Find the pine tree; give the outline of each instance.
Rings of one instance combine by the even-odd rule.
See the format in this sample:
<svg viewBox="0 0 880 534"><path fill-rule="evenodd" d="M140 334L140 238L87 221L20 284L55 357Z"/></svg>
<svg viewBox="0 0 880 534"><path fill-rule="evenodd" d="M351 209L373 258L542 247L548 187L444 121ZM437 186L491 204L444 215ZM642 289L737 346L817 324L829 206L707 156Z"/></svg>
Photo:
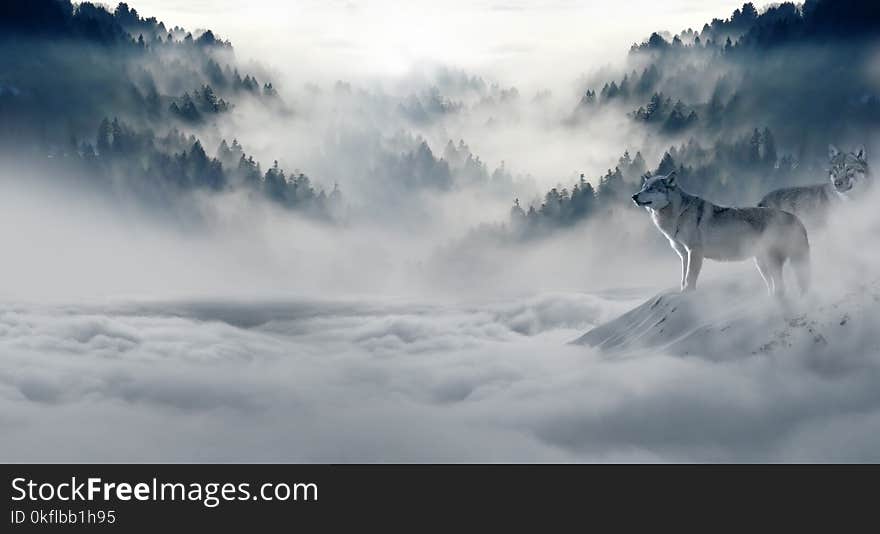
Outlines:
<svg viewBox="0 0 880 534"><path fill-rule="evenodd" d="M669 152L666 152L663 157L657 169L656 174L666 175L675 170L676 170L676 164L672 156Z"/></svg>
<svg viewBox="0 0 880 534"><path fill-rule="evenodd" d="M510 223L512 227L516 230L518 230L525 224L526 216L525 212L520 205L519 199L517 197L514 201L514 205L510 211Z"/></svg>
<svg viewBox="0 0 880 534"><path fill-rule="evenodd" d="M684 114L685 109L683 104L680 100L678 100L664 123L664 129L670 132L676 132L682 130L686 125L686 118Z"/></svg>
<svg viewBox="0 0 880 534"><path fill-rule="evenodd" d="M762 159L764 165L769 168L773 168L776 166L778 155L775 140L769 128L764 128L761 138L763 150Z"/></svg>
<svg viewBox="0 0 880 534"><path fill-rule="evenodd" d="M225 139L226 138L222 139L217 151L217 158L222 161L226 161L229 157L231 155L231 151Z"/></svg>
<svg viewBox="0 0 880 534"><path fill-rule="evenodd" d="M628 75L624 75L624 77L621 82L619 86L618 94L624 98L628 98L630 94L630 83Z"/></svg>
<svg viewBox="0 0 880 534"><path fill-rule="evenodd" d="M756 127L748 143L747 163L751 165L758 165L761 161L761 135L758 129Z"/></svg>
<svg viewBox="0 0 880 534"><path fill-rule="evenodd" d="M633 176L640 176L644 174L646 170L646 163L643 157L638 150L632 162L631 168L631 172Z"/></svg>
<svg viewBox="0 0 880 534"><path fill-rule="evenodd" d="M664 106L663 95L655 92L648 103L645 116L647 121L654 121L659 120Z"/></svg>
<svg viewBox="0 0 880 534"><path fill-rule="evenodd" d="M580 103L581 106L590 106L596 103L596 94L594 90L588 89L582 97Z"/></svg>
<svg viewBox="0 0 880 534"><path fill-rule="evenodd" d="M99 155L100 154L103 158L110 154L112 143L112 136L110 122L106 116L102 120L98 128L96 143Z"/></svg>
<svg viewBox="0 0 880 534"><path fill-rule="evenodd" d="M619 89L616 82L612 81L607 87L607 90L604 98L609 100L614 98L619 95Z"/></svg>
<svg viewBox="0 0 880 534"><path fill-rule="evenodd" d="M278 161L275 160L272 167L266 171L263 182L265 194L271 199L280 202L285 202L287 194L287 181L283 171L279 166Z"/></svg>
<svg viewBox="0 0 880 534"><path fill-rule="evenodd" d="M659 71L656 66L652 64L648 67L644 69L637 86L637 91L639 94L646 95L651 91L659 80L660 76Z"/></svg>
<svg viewBox="0 0 880 534"><path fill-rule="evenodd" d="M112 151L121 154L126 153L129 147L127 141L124 128L121 122L115 116L110 126L112 135Z"/></svg>
<svg viewBox="0 0 880 534"><path fill-rule="evenodd" d="M720 83L716 85L710 98L707 108L708 119L712 124L716 124L721 121L723 115L724 107L722 100L722 89Z"/></svg>

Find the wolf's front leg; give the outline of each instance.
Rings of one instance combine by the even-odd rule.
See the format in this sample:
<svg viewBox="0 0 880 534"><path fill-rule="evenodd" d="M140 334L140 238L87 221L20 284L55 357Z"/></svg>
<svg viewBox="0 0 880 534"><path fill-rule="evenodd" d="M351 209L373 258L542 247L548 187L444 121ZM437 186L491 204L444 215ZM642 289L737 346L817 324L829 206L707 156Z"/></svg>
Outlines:
<svg viewBox="0 0 880 534"><path fill-rule="evenodd" d="M703 258L703 251L699 248L692 248L687 250L687 272L685 278L685 284L684 291L690 291L696 289L696 283L702 266Z"/></svg>
<svg viewBox="0 0 880 534"><path fill-rule="evenodd" d="M681 264L681 269L680 290L685 292L686 284L686 279L688 260L688 253L686 247L678 242L670 240L671 245L672 247L680 258Z"/></svg>

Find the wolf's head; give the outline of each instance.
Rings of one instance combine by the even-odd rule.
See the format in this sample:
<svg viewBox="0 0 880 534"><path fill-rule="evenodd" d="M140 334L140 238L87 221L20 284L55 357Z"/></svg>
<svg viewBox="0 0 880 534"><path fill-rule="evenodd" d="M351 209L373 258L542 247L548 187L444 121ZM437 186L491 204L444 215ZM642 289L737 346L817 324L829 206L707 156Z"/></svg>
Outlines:
<svg viewBox="0 0 880 534"><path fill-rule="evenodd" d="M667 175L663 175L645 176L641 190L631 197L635 204L641 207L653 210L659 210L669 205L675 195L680 194L676 182L676 175L674 171Z"/></svg>
<svg viewBox="0 0 880 534"><path fill-rule="evenodd" d="M832 145L829 145L829 157L830 163L829 178L836 191L840 193L846 193L853 189L854 186L866 184L869 178L869 170L866 158L865 147L859 147L856 151L848 153L842 152Z"/></svg>

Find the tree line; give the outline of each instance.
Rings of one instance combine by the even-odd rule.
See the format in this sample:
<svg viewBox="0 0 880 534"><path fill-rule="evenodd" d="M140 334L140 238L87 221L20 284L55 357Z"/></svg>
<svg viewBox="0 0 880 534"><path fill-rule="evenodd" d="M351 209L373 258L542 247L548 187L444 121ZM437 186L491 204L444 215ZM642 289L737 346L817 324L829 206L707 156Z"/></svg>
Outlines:
<svg viewBox="0 0 880 534"><path fill-rule="evenodd" d="M187 192L217 193L238 188L282 206L326 220L336 219L342 211L342 195L337 186L327 192L302 171L286 172L276 161L265 170L235 139L231 145L224 140L216 150L208 150L192 131L235 108L234 101L250 97L270 106L282 106L274 85L268 80L260 82L253 73L241 73L235 63L231 44L208 30L193 33L178 26L169 27L154 17L145 18L123 1L114 10L92 2L73 3L69 0L13 0L0 7L0 54L5 75L0 79L0 151L19 159L30 158L35 163L49 161L67 166L61 174L77 174L99 191L131 197L153 206L172 206Z"/></svg>
<svg viewBox="0 0 880 534"><path fill-rule="evenodd" d="M630 197L641 185L641 178L646 175L667 174L676 170L679 183L688 191L724 204L753 204L772 189L796 184L804 171L815 176L814 181L822 181L823 168L804 169L792 155L779 153L773 132L767 127L750 131L729 141L719 140L708 146L701 145L693 136L679 145L672 145L663 154L656 166L649 168L638 150L633 158L627 150L619 159L616 166L589 182L583 173L571 187L556 186L547 191L541 199L524 208L519 199L515 199L509 215L509 230L516 239L531 239L546 236L557 230L570 227L593 218L603 218L616 211L634 209Z"/></svg>

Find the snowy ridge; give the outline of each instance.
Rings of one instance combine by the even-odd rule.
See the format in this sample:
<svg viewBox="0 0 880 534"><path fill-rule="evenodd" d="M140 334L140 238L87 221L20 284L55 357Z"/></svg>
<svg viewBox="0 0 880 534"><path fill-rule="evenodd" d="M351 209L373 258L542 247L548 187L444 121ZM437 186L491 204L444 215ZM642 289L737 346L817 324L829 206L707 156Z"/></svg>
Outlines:
<svg viewBox="0 0 880 534"><path fill-rule="evenodd" d="M648 349L683 355L696 354L711 359L723 359L783 350L815 355L867 350L880 351L880 323L880 280L839 295L812 295L807 298L778 301L771 298L755 283L721 281L707 284L692 293L662 292L617 318L594 328L573 342L611 352Z"/></svg>

